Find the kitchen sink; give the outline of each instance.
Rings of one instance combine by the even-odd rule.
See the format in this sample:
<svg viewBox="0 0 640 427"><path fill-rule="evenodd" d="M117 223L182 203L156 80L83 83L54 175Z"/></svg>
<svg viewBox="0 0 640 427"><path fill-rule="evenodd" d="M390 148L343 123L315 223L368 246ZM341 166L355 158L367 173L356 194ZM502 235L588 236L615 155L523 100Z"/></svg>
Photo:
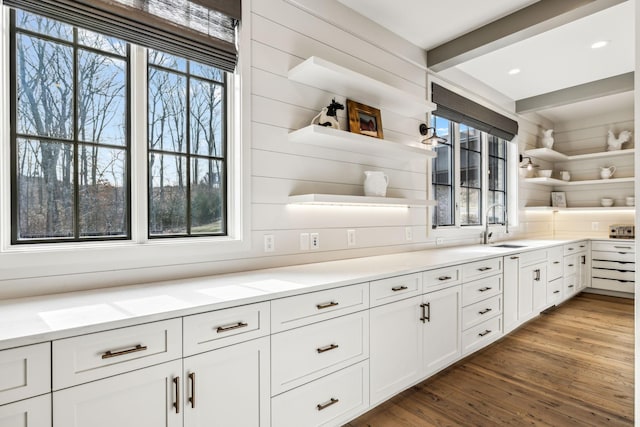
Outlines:
<svg viewBox="0 0 640 427"><path fill-rule="evenodd" d="M503 248L513 248L513 249L517 248L521 248L526 247L525 245L507 244L500 244L498 245L492 245L492 247Z"/></svg>

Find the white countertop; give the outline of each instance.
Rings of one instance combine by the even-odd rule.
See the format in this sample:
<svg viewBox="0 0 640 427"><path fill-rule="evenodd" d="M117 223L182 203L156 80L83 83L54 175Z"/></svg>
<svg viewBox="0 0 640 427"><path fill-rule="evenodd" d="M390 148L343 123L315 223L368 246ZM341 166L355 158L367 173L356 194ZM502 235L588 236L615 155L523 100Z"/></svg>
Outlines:
<svg viewBox="0 0 640 427"><path fill-rule="evenodd" d="M340 286L364 282L403 274L407 274L489 258L523 252L577 241L585 239L555 239L551 240L517 240L497 243L519 244L527 247L510 249L481 245L447 247L428 250L309 264L180 280L25 298L0 301L0 349L4 349L103 330L198 313L257 302Z"/></svg>

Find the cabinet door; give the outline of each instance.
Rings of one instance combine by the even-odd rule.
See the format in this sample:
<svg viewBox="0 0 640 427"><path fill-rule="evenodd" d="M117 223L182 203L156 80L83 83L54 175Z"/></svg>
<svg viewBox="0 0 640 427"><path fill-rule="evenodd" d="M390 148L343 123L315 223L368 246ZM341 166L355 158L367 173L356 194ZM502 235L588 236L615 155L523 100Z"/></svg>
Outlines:
<svg viewBox="0 0 640 427"><path fill-rule="evenodd" d="M534 316L533 288L535 275L535 266L520 267L518 283L518 317L520 323L528 320Z"/></svg>
<svg viewBox="0 0 640 427"><path fill-rule="evenodd" d="M51 427L51 393L40 396L16 402L11 404L0 406L0 426L5 427Z"/></svg>
<svg viewBox="0 0 640 427"><path fill-rule="evenodd" d="M177 360L77 386L53 392L53 427L182 427L182 399L181 390L183 378L181 376L182 362Z"/></svg>
<svg viewBox="0 0 640 427"><path fill-rule="evenodd" d="M504 257L503 306L504 332L507 333L509 332L519 325L518 316L519 260L519 256L517 255Z"/></svg>
<svg viewBox="0 0 640 427"><path fill-rule="evenodd" d="M578 290L580 291L586 288L590 285L590 279L591 265L589 257L587 252L578 255Z"/></svg>
<svg viewBox="0 0 640 427"><path fill-rule="evenodd" d="M421 295L371 309L370 314L370 392L371 404L376 404L395 394L420 379L422 358L422 343L423 325L420 320L421 314Z"/></svg>
<svg viewBox="0 0 640 427"><path fill-rule="evenodd" d="M424 351L423 362L423 369L424 375L428 375L451 363L461 355L461 297L462 289L460 285L424 295L423 303L424 317L424 330L423 347Z"/></svg>
<svg viewBox="0 0 640 427"><path fill-rule="evenodd" d="M544 263L536 264L533 271L534 275L533 280L533 295L534 315L536 315L548 307L547 304L547 262Z"/></svg>
<svg viewBox="0 0 640 427"><path fill-rule="evenodd" d="M183 359L184 361L185 395L184 408L184 423L186 427L221 426L268 426L270 417L269 382L269 338L265 337Z"/></svg>

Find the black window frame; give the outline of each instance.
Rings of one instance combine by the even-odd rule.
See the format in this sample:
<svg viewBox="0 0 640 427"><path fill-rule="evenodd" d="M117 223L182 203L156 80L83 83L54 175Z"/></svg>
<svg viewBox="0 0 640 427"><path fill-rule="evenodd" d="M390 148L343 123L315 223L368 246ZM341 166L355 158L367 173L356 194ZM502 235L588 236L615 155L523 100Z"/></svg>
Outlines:
<svg viewBox="0 0 640 427"><path fill-rule="evenodd" d="M483 146L484 132L470 125L463 123L459 123L459 132L460 136L458 141L460 153L460 197L462 197L462 192L467 191L467 201L469 201L470 190L478 190L479 194L478 203L478 222L473 223L469 222L463 222L462 206L460 201L456 201L460 211L460 227L479 226L483 225L483 220L482 216L483 212L483 200L484 196L483 187L483 173L484 169L483 158ZM477 154L479 158L478 185L477 187L469 185L465 181L462 176L463 172L462 165L463 151L467 151L467 159L469 158L469 153ZM477 132L479 150L474 150L469 148L468 143L466 148L462 146L462 127L464 126ZM467 202L467 210L466 214L467 218L470 218L470 204ZM467 160L467 167L469 165L469 161Z"/></svg>
<svg viewBox="0 0 640 427"><path fill-rule="evenodd" d="M455 188L456 184L455 167L456 162L455 153L455 146L456 142L455 131L455 122L432 113L431 118L431 126L437 129L437 120L439 119L448 121L449 132L447 142L438 142L438 145L433 149L437 154L444 149L448 150L450 154L449 175L450 184L442 183L437 179L437 168L436 164L439 160L438 156L432 160L432 192L437 204L437 194L436 187L448 187L450 200L450 214L451 222L447 223L441 222L438 213L438 206L434 207L432 218L432 228L443 227L451 227L456 225L456 209Z"/></svg>
<svg viewBox="0 0 640 427"><path fill-rule="evenodd" d="M488 176L487 197L487 202L489 206L498 203L497 199L495 195L499 193L503 194L502 201L502 208L497 207L493 207L488 218L488 224L494 224L505 225L506 221L506 214L508 202L507 196L508 192L508 175L507 171L508 161L508 141L493 135L487 133L488 168L487 171ZM503 190L498 189L492 184L495 182L491 174L492 168L492 159L497 164L502 163L502 176L497 178L503 182ZM491 144L502 144L502 150L496 149L492 151ZM502 158L499 154L501 150L503 154ZM499 215L500 221L497 220L497 215ZM495 170L500 170L500 168L495 168Z"/></svg>

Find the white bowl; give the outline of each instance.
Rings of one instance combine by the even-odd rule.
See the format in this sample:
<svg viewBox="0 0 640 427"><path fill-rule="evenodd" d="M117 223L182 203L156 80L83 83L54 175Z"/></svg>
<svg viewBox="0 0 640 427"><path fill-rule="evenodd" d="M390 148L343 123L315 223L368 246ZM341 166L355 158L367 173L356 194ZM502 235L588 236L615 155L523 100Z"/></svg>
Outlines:
<svg viewBox="0 0 640 427"><path fill-rule="evenodd" d="M552 170L548 170L542 169L537 171L538 176L541 177L550 178L552 174L553 171Z"/></svg>
<svg viewBox="0 0 640 427"><path fill-rule="evenodd" d="M612 207L614 202L612 198L602 198L601 201L601 205L604 207Z"/></svg>

